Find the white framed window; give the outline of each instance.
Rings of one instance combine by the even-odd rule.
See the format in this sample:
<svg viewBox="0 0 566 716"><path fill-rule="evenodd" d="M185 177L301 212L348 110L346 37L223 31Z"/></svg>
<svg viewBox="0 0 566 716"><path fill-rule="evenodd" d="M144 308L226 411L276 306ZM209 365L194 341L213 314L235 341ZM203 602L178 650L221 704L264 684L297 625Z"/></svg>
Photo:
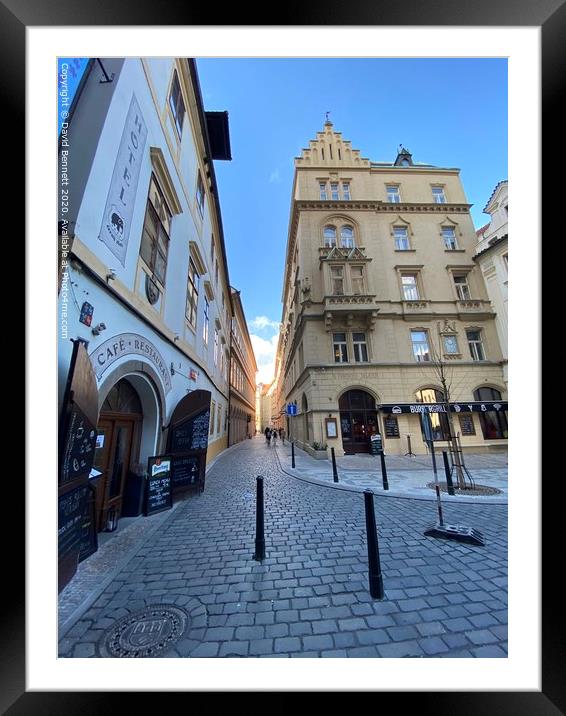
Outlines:
<svg viewBox="0 0 566 716"><path fill-rule="evenodd" d="M348 362L348 355L346 335L345 333L333 333L333 345L334 359L335 363L344 363Z"/></svg>
<svg viewBox="0 0 566 716"><path fill-rule="evenodd" d="M444 189L444 187L438 186L432 186L432 195L434 203L438 204L442 204L446 203L446 199Z"/></svg>
<svg viewBox="0 0 566 716"><path fill-rule="evenodd" d="M453 279L457 295L460 300L471 300L471 294L466 274L454 274Z"/></svg>
<svg viewBox="0 0 566 716"><path fill-rule="evenodd" d="M189 264L187 290L186 307L186 318L191 326L196 327L198 300L199 282L200 278L192 259L190 259Z"/></svg>
<svg viewBox="0 0 566 716"><path fill-rule="evenodd" d="M419 300L419 294L416 274L401 274L401 280L403 295L403 299L409 301L414 301Z"/></svg>
<svg viewBox="0 0 566 716"><path fill-rule="evenodd" d="M386 187L387 197L387 201L393 203L399 203L401 202L399 186L397 185L387 185Z"/></svg>
<svg viewBox="0 0 566 716"><path fill-rule="evenodd" d="M197 174L197 179L196 200L198 209L201 216L205 215L204 214L205 192L204 184L199 170Z"/></svg>
<svg viewBox="0 0 566 716"><path fill-rule="evenodd" d="M219 335L218 330L219 329L215 328L214 333L214 355L213 353L214 364L217 365L218 363L218 357L219 339Z"/></svg>
<svg viewBox="0 0 566 716"><path fill-rule="evenodd" d="M354 332L352 335L354 358L355 362L368 362L368 352L367 347L366 334L362 333Z"/></svg>
<svg viewBox="0 0 566 716"><path fill-rule="evenodd" d="M324 246L328 248L332 248L336 246L336 229L334 226L328 225L324 229Z"/></svg>
<svg viewBox="0 0 566 716"><path fill-rule="evenodd" d="M342 248L354 248L354 232L353 227L348 225L341 226L340 237L340 243Z"/></svg>
<svg viewBox="0 0 566 716"><path fill-rule="evenodd" d="M173 117L175 125L179 138L181 137L183 124L185 113L185 108L178 77L176 69L173 74L173 80L169 97L169 104Z"/></svg>
<svg viewBox="0 0 566 716"><path fill-rule="evenodd" d="M449 227L445 226L441 228L444 244L446 250L455 250L458 248L456 240L456 235L454 227Z"/></svg>
<svg viewBox="0 0 566 716"><path fill-rule="evenodd" d="M353 295L364 295L364 269L363 265L354 265L350 267L350 272L352 291Z"/></svg>
<svg viewBox="0 0 566 716"><path fill-rule="evenodd" d="M331 199L334 200L339 200L339 186L338 182L332 182L330 183L331 195Z"/></svg>
<svg viewBox="0 0 566 716"><path fill-rule="evenodd" d="M466 331L467 338L471 357L475 361L481 361L485 360L485 354L482 340L481 331L477 329L471 329Z"/></svg>
<svg viewBox="0 0 566 716"><path fill-rule="evenodd" d="M403 226L393 226L393 232L395 243L395 250L410 250L408 231L407 227Z"/></svg>
<svg viewBox="0 0 566 716"><path fill-rule="evenodd" d="M348 182L342 182L342 192L343 200L349 200L351 199L350 188L350 183Z"/></svg>
<svg viewBox="0 0 566 716"><path fill-rule="evenodd" d="M331 281L331 285L332 295L344 295L344 267L335 265L330 267Z"/></svg>
<svg viewBox="0 0 566 716"><path fill-rule="evenodd" d="M168 259L169 239L172 215L153 174L151 178L140 247L140 255L152 272L154 277L164 286Z"/></svg>
<svg viewBox="0 0 566 716"><path fill-rule="evenodd" d="M457 337L454 335L444 335L443 338L444 349L444 353L449 354L458 354L459 352Z"/></svg>
<svg viewBox="0 0 566 716"><path fill-rule="evenodd" d="M430 361L430 355L427 331L423 330L411 330L411 338L414 358L418 362L426 362Z"/></svg>
<svg viewBox="0 0 566 716"><path fill-rule="evenodd" d="M326 182L319 182L320 199L323 200L327 200L327 186Z"/></svg>

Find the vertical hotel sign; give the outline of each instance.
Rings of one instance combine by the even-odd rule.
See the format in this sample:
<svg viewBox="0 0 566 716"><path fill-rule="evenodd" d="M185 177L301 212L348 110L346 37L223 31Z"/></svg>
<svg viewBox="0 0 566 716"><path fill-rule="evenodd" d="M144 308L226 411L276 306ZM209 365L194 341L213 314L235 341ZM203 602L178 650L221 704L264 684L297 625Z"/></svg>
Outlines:
<svg viewBox="0 0 566 716"><path fill-rule="evenodd" d="M124 267L133 212L133 209L147 134L147 128L142 115L135 95L133 94L122 135L112 176L99 237Z"/></svg>

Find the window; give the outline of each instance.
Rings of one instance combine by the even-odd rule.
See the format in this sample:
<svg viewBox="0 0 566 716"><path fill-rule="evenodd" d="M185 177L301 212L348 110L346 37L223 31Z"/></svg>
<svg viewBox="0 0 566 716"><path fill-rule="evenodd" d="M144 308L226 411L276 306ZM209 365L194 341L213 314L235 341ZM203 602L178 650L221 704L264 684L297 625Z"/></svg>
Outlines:
<svg viewBox="0 0 566 716"><path fill-rule="evenodd" d="M448 250L455 250L459 247L457 247L455 231L454 227L442 227L442 236L444 241L445 249Z"/></svg>
<svg viewBox="0 0 566 716"><path fill-rule="evenodd" d="M483 346L481 338L481 330L467 330L466 332L470 353L473 360L478 361L485 360L485 355Z"/></svg>
<svg viewBox="0 0 566 716"><path fill-rule="evenodd" d="M345 200L349 200L351 199L350 190L350 186L349 182L343 182L342 185L342 189L343 199Z"/></svg>
<svg viewBox="0 0 566 716"><path fill-rule="evenodd" d="M217 365L218 363L218 357L219 337L218 330L219 329L215 328L214 333L214 353L213 357L214 359L214 364Z"/></svg>
<svg viewBox="0 0 566 716"><path fill-rule="evenodd" d="M351 266L350 270L352 289L353 295L362 295L365 293L364 288L364 270L363 266Z"/></svg>
<svg viewBox="0 0 566 716"><path fill-rule="evenodd" d="M171 88L171 92L169 98L169 103L172 114L179 137L181 137L185 111L185 109L177 73L175 69L173 76L173 80Z"/></svg>
<svg viewBox="0 0 566 716"><path fill-rule="evenodd" d="M215 283L217 286L218 282L219 268L218 262L216 259L215 266Z"/></svg>
<svg viewBox="0 0 566 716"><path fill-rule="evenodd" d="M221 374L223 373L224 365L224 355L221 349L220 352L220 357L219 355L220 360L219 369Z"/></svg>
<svg viewBox="0 0 566 716"><path fill-rule="evenodd" d="M330 183L331 193L331 199L334 200L339 200L339 193L338 188L339 186L338 182L332 182Z"/></svg>
<svg viewBox="0 0 566 716"><path fill-rule="evenodd" d="M444 349L444 353L449 354L458 354L459 352L458 346L457 337L453 335L444 335L443 337Z"/></svg>
<svg viewBox="0 0 566 716"><path fill-rule="evenodd" d="M341 243L342 248L354 248L354 232L351 226L346 225L341 227L340 237Z"/></svg>
<svg viewBox="0 0 566 716"><path fill-rule="evenodd" d="M446 413L429 413L432 432L433 440L450 440L450 431L448 419ZM444 403L444 395L442 391L431 388L420 390L416 392L416 400L420 403ZM424 416L420 415L422 433L424 438Z"/></svg>
<svg viewBox="0 0 566 716"><path fill-rule="evenodd" d="M202 217L204 213L205 190L200 171L199 171L197 175L197 187L196 194L197 206Z"/></svg>
<svg viewBox="0 0 566 716"><path fill-rule="evenodd" d="M366 338L366 333L358 333L354 332L352 335L353 342L354 360L357 362L368 362L368 354Z"/></svg>
<svg viewBox="0 0 566 716"><path fill-rule="evenodd" d="M508 254L506 253L507 254L503 254L502 258L506 273L508 273Z"/></svg>
<svg viewBox="0 0 566 716"><path fill-rule="evenodd" d="M322 200L327 200L327 187L326 182L319 182L320 198Z"/></svg>
<svg viewBox="0 0 566 716"><path fill-rule="evenodd" d="M343 274L344 270L344 266L331 266L330 270L331 272L331 287L333 295L344 295L344 276Z"/></svg>
<svg viewBox="0 0 566 716"><path fill-rule="evenodd" d="M387 193L387 201L393 203L400 203L400 197L399 186L395 185L387 185L386 189Z"/></svg>
<svg viewBox="0 0 566 716"><path fill-rule="evenodd" d="M470 300L471 296L466 274L456 274L453 278L457 294L460 300Z"/></svg>
<svg viewBox="0 0 566 716"><path fill-rule="evenodd" d="M348 355L346 337L346 333L333 333L333 339L334 359L335 363L343 363L348 362Z"/></svg>
<svg viewBox="0 0 566 716"><path fill-rule="evenodd" d="M413 330L415 331L411 331L411 337L414 357L417 362L425 362L430 361L430 356L427 332L425 331Z"/></svg>
<svg viewBox="0 0 566 716"><path fill-rule="evenodd" d="M443 187L432 187L432 194L434 203L441 204L446 203L446 200Z"/></svg>
<svg viewBox="0 0 566 716"><path fill-rule="evenodd" d="M187 289L186 312L186 317L189 323L196 328L196 324L198 301L199 275L191 258L189 261L188 284Z"/></svg>
<svg viewBox="0 0 566 716"><path fill-rule="evenodd" d="M160 283L164 286L167 263L170 227L172 215L158 186L153 174L150 181L149 193L145 216L140 249L140 255Z"/></svg>
<svg viewBox="0 0 566 716"><path fill-rule="evenodd" d="M210 423L209 433L211 436L214 432L215 416L215 405L214 401L211 402Z"/></svg>
<svg viewBox="0 0 566 716"><path fill-rule="evenodd" d="M393 231L395 242L395 250L409 250L410 247L407 228L402 226L393 226Z"/></svg>
<svg viewBox="0 0 566 716"><path fill-rule="evenodd" d="M326 226L324 229L324 247L331 248L336 246L336 228L333 226Z"/></svg>
<svg viewBox="0 0 566 716"><path fill-rule="evenodd" d="M215 264L214 263L215 250L214 235L211 235L211 255L210 253L211 259L211 265Z"/></svg>
<svg viewBox="0 0 566 716"><path fill-rule="evenodd" d="M484 439L508 439L508 428L507 415L506 411L498 410L492 410L490 411L483 411L479 413L479 417ZM498 390L487 387L476 389L473 394L476 401L501 401L501 394Z"/></svg>
<svg viewBox="0 0 566 716"><path fill-rule="evenodd" d="M401 276L401 280L403 293L403 299L408 301L412 301L419 300L419 295L417 283L417 278L416 274L405 274Z"/></svg>

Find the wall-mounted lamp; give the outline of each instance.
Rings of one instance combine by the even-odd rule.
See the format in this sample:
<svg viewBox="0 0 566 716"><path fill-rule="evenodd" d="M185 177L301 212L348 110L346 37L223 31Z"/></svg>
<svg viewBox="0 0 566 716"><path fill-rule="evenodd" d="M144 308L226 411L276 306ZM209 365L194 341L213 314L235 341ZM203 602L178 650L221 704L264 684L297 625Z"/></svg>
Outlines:
<svg viewBox="0 0 566 716"><path fill-rule="evenodd" d="M116 278L116 270L114 269L109 269L105 279L108 281L117 279Z"/></svg>
<svg viewBox="0 0 566 716"><path fill-rule="evenodd" d="M106 330L106 325L103 323L99 323L93 328L92 329L92 334L96 336L98 336L102 331Z"/></svg>

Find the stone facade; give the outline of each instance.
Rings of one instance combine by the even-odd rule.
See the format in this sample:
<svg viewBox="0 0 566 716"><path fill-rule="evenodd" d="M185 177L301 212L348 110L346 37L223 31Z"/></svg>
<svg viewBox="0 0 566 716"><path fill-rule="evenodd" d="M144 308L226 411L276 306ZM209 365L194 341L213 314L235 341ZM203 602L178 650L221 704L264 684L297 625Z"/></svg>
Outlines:
<svg viewBox="0 0 566 716"><path fill-rule="evenodd" d="M386 453L405 454L408 448L407 436L411 436L413 453L426 451L418 415L388 416L377 408L384 403L436 402L432 393L416 395L418 391L442 388L439 370L444 372L451 401L485 400L490 390L496 400L506 400L502 366L503 356L495 324L495 316L481 273L474 262L476 236L458 170L414 163L411 153L401 147L392 164L374 163L362 157L328 122L296 160L283 292L282 330L279 338L275 392L280 411L291 401L297 404L298 416L286 418L287 434L303 444L320 443L335 447L336 453L367 451L370 432L381 432ZM462 448L472 450L506 447L506 419L497 439L485 439L483 419L471 412L463 424L454 416L454 430L461 433ZM327 426L327 419L336 419L337 433ZM358 401L366 401L360 414Z"/></svg>
<svg viewBox="0 0 566 716"><path fill-rule="evenodd" d="M229 446L253 436L256 422L255 378L257 371L257 366L254 353L249 334L239 291L232 288L231 292L233 316L232 322L230 351L231 355L230 367L230 401Z"/></svg>

